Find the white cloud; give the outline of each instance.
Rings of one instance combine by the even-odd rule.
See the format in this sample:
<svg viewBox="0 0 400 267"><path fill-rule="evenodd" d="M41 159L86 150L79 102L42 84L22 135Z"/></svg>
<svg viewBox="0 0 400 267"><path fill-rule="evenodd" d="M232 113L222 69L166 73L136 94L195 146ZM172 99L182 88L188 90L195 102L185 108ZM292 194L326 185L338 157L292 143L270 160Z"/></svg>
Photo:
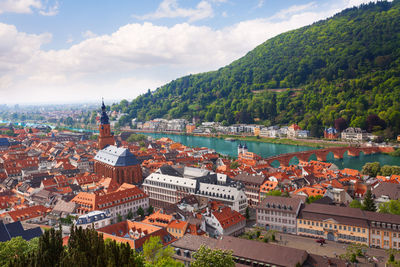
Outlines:
<svg viewBox="0 0 400 267"><path fill-rule="evenodd" d="M52 6L48 6L47 8L43 8L43 9L39 11L40 14L44 16L54 16L58 14L59 8L59 4L57 0Z"/></svg>
<svg viewBox="0 0 400 267"><path fill-rule="evenodd" d="M280 33L300 27L331 16L347 5L349 1L343 1L340 6L337 2L327 8L321 8L316 5L310 5L306 8L301 6L294 6L276 14L284 14L280 20L276 15L272 18L264 18L245 21L220 29L183 23L170 26L158 26L148 22L129 24L121 27L112 34L95 36L89 31L85 32L86 39L65 49L45 51L41 49L41 45L49 41L52 36L46 33L37 35L20 32L12 25L0 24L0 85L1 95L8 95L7 100L0 100L4 103L27 101L64 101L91 100L95 97L102 96L110 99L123 98L132 99L149 88L154 89L158 86L188 73L195 73L217 69L239 58L264 41Z"/></svg>
<svg viewBox="0 0 400 267"><path fill-rule="evenodd" d="M40 0L1 0L0 3L0 13L32 13L33 11L32 9L34 8L38 9L42 8L42 4Z"/></svg>
<svg viewBox="0 0 400 267"><path fill-rule="evenodd" d="M258 0L257 7L257 8L261 8L264 4L265 0Z"/></svg>
<svg viewBox="0 0 400 267"><path fill-rule="evenodd" d="M163 0L155 12L143 15L142 16L134 15L134 17L143 20L151 20L165 18L188 18L188 22L192 22L200 20L211 17L213 17L213 9L210 3L204 0L200 1L195 8L185 8L179 7L177 0Z"/></svg>
<svg viewBox="0 0 400 267"><path fill-rule="evenodd" d="M58 1L55 1L53 5L49 4L49 0L0 0L0 13L11 13L30 14L36 11L40 14L44 16L53 16L57 14L59 6Z"/></svg>
<svg viewBox="0 0 400 267"><path fill-rule="evenodd" d="M287 18L291 15L306 11L307 10L311 10L316 8L317 6L315 2L311 2L303 5L294 5L286 9L280 11L273 16L273 18L283 19Z"/></svg>
<svg viewBox="0 0 400 267"><path fill-rule="evenodd" d="M221 15L223 16L221 17L228 17L228 15L226 11L223 11Z"/></svg>
<svg viewBox="0 0 400 267"><path fill-rule="evenodd" d="M97 34L96 34L89 30L88 30L84 32L83 31L82 36L85 38L92 38L97 37Z"/></svg>

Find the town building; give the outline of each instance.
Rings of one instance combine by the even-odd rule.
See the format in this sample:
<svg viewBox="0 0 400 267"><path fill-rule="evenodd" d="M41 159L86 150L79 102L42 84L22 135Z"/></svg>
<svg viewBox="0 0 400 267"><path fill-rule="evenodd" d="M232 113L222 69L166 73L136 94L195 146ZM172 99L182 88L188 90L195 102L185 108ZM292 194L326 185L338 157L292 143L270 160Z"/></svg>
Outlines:
<svg viewBox="0 0 400 267"><path fill-rule="evenodd" d="M166 228L168 232L172 235L177 239L178 239L182 238L185 234L189 225L189 223L185 221L179 220L173 220L168 224Z"/></svg>
<svg viewBox="0 0 400 267"><path fill-rule="evenodd" d="M335 128L331 127L324 130L324 138L327 139L338 139L340 135L338 131Z"/></svg>
<svg viewBox="0 0 400 267"><path fill-rule="evenodd" d="M370 227L369 231L370 237L370 241L369 246L387 249L400 249L400 216L398 215L389 214L373 212L366 211L366 216L369 222Z"/></svg>
<svg viewBox="0 0 400 267"><path fill-rule="evenodd" d="M109 120L109 118L106 112L106 108L103 101L101 106L102 110L100 121L99 130L98 145L99 149L102 149L109 145L114 145L115 143L114 137L111 131Z"/></svg>
<svg viewBox="0 0 400 267"><path fill-rule="evenodd" d="M183 198L189 195L193 195L218 201L243 214L244 214L247 207L247 198L243 189L243 185L231 179L224 174L214 173L210 171L196 168L186 167L179 171L168 165L164 165L155 172L149 175L143 182L143 190L148 194L152 205L158 207L164 207L178 202Z"/></svg>
<svg viewBox="0 0 400 267"><path fill-rule="evenodd" d="M159 237L163 245L166 246L177 240L167 231L167 230L161 227L147 224L142 222L131 221L127 220L103 227L97 230L98 232L103 234L103 239L109 239L114 240L118 242L128 243L131 248L139 252L143 250L143 245L150 237L157 236Z"/></svg>
<svg viewBox="0 0 400 267"><path fill-rule="evenodd" d="M268 230L275 230L286 233L296 234L297 230L297 217L300 211L301 206L303 202L300 198L293 198L274 196L266 196L256 208L256 224Z"/></svg>
<svg viewBox="0 0 400 267"><path fill-rule="evenodd" d="M71 201L77 204L76 210L78 214L85 214L96 210L103 211L110 215L114 223L117 220L119 215L120 217L126 216L130 213L135 214L139 208L146 209L149 207L149 200L147 195L135 185L124 183L115 191L101 194L97 192L79 192Z"/></svg>
<svg viewBox="0 0 400 267"><path fill-rule="evenodd" d="M316 204L313 203L305 206L300 212L297 221L297 234L317 238L324 238L330 241L337 241L349 243L355 243L364 244L368 246L370 245L369 234L369 225L367 217L365 216L365 212L360 209L354 208L336 206L332 205Z"/></svg>
<svg viewBox="0 0 400 267"><path fill-rule="evenodd" d="M48 213L52 210L42 205L37 205L35 206L27 207L20 209L11 211L1 214L1 216L2 220L8 223L14 222L21 221L36 223L44 222Z"/></svg>
<svg viewBox="0 0 400 267"><path fill-rule="evenodd" d="M249 174L245 172L241 173L232 179L240 182L244 185L244 189L247 199L249 207L250 206L254 206L259 204L260 200L260 189L266 180L266 178L262 175L253 174Z"/></svg>
<svg viewBox="0 0 400 267"><path fill-rule="evenodd" d="M206 231L210 236L215 237L225 236L228 235L237 236L243 233L245 229L246 223L246 219L243 215L238 212L233 210L226 206L220 206L215 209L207 208L205 213L201 215L204 217L206 224Z"/></svg>
<svg viewBox="0 0 400 267"><path fill-rule="evenodd" d="M79 216L77 220L76 219L75 224L77 227L81 227L84 229L89 228L98 229L106 226L111 224L111 216L106 213L107 212L101 211L93 211L86 214Z"/></svg>
<svg viewBox="0 0 400 267"><path fill-rule="evenodd" d="M360 128L348 127L350 128L345 129L341 134L341 138L344 140L350 141L354 141L358 142L365 141L373 137L372 136L372 135L364 130L363 130Z"/></svg>
<svg viewBox="0 0 400 267"><path fill-rule="evenodd" d="M138 184L142 181L142 172L140 164L134 155L126 148L118 147L111 145L109 145L98 152L94 158L94 171L97 175L112 178L119 184L125 183Z"/></svg>
<svg viewBox="0 0 400 267"><path fill-rule="evenodd" d="M224 236L221 238L217 239L194 235L185 235L184 237L171 244L175 251L174 258L184 263L185 266L190 266L190 262L194 260L193 254L203 245L211 249L221 249L231 251L236 266L342 266L346 266L345 261L335 258L324 257L308 253L306 250L298 249L250 240L243 239L230 236Z"/></svg>

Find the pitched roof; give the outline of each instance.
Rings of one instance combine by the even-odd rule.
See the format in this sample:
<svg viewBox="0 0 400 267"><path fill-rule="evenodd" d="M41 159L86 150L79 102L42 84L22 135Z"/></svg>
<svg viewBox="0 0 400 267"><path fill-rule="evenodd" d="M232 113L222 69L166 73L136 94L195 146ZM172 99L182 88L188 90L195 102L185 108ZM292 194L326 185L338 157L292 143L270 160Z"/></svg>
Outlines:
<svg viewBox="0 0 400 267"><path fill-rule="evenodd" d="M276 196L266 196L262 201L257 207L258 208L274 210L284 210L288 212L296 213L298 209L302 202L301 199L296 198L292 198Z"/></svg>
<svg viewBox="0 0 400 267"><path fill-rule="evenodd" d="M248 259L263 263L267 263L279 266L294 266L298 263L303 264L306 260L309 254L304 250L292 248L266 243L227 236L223 236L222 239L215 239L202 236L192 235L186 235L172 244L173 247L195 251L199 249L202 244L213 249L219 249L231 251L233 256L245 259Z"/></svg>
<svg viewBox="0 0 400 267"><path fill-rule="evenodd" d="M139 163L134 155L126 148L118 147L110 145L99 151L98 152L94 158L96 160L107 164L113 166L120 167L127 166L138 165Z"/></svg>
<svg viewBox="0 0 400 267"><path fill-rule="evenodd" d="M256 184L260 186L263 184L266 178L262 175L257 175L253 174L253 175L246 173L241 173L233 178L234 180L238 180L245 183L249 183Z"/></svg>
<svg viewBox="0 0 400 267"><path fill-rule="evenodd" d="M10 240L11 240L11 238L20 236L24 239L28 241L34 237L38 237L42 235L42 231L40 227L37 227L25 230L24 229L20 221L12 222L14 223L4 224L1 220L0 222L0 242L4 242Z"/></svg>
<svg viewBox="0 0 400 267"><path fill-rule="evenodd" d="M7 213L13 220L14 221L22 221L38 217L44 215L50 211L50 209L42 205L36 205L38 206L33 206L13 211L11 211Z"/></svg>
<svg viewBox="0 0 400 267"><path fill-rule="evenodd" d="M245 220L245 217L237 211L233 210L229 207L224 207L220 209L213 212L212 213L216 219L220 222L221 228L226 229L236 224Z"/></svg>

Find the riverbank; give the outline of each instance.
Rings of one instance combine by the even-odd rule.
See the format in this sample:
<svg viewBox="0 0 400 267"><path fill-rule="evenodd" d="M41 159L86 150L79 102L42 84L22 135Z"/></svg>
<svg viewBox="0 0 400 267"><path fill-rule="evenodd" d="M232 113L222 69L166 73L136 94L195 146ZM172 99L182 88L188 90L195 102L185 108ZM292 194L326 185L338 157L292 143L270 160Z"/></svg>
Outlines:
<svg viewBox="0 0 400 267"><path fill-rule="evenodd" d="M144 133L167 134L180 135L193 136L206 137L219 138L223 139L230 138L237 140L244 141L248 141L266 143L279 144L299 146L304 146L316 148L341 147L344 146L349 146L349 144L345 142L335 141L327 141L319 139L299 139L277 138L265 138L254 136L242 136L234 135L212 134L205 135L203 134L187 134L179 132L156 132L130 129L129 131L140 133Z"/></svg>
<svg viewBox="0 0 400 267"><path fill-rule="evenodd" d="M276 138L259 138L255 136L245 136L225 135L220 135L217 137L222 138L233 138L237 140L248 141L260 142L267 143L280 144L300 146L305 146L319 148L337 147L348 146L348 143L342 142L336 142L328 141L313 139L298 139Z"/></svg>

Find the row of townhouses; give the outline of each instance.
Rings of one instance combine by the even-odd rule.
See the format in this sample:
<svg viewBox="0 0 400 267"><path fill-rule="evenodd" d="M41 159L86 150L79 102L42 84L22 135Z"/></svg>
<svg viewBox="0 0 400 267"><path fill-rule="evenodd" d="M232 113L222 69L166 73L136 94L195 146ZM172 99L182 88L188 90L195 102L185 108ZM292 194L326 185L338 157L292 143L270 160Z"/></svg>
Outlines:
<svg viewBox="0 0 400 267"><path fill-rule="evenodd" d="M400 216L398 215L366 211L360 209L333 205L315 203L306 205L300 199L268 196L256 207L257 219L257 225L269 230L273 230L315 238L323 238L332 241L363 244L368 246L389 249L400 249Z"/></svg>

